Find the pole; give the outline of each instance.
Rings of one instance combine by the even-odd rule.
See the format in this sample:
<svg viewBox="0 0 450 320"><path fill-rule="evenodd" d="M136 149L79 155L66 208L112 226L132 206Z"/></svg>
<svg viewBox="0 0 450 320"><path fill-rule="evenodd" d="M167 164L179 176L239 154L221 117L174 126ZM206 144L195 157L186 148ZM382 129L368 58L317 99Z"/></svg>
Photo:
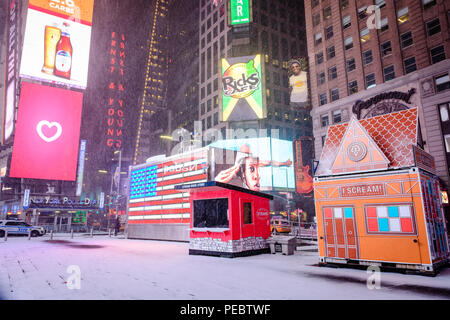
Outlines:
<svg viewBox="0 0 450 320"><path fill-rule="evenodd" d="M116 201L116 214L115 216L117 220L118 214L118 210L119 204L118 200L120 195L120 186L121 168L121 161L122 159L121 154L121 150L119 150L119 161L118 178L117 194Z"/></svg>
<svg viewBox="0 0 450 320"><path fill-rule="evenodd" d="M6 243L8 236L8 230L5 230L5 236L4 234L5 239L4 239Z"/></svg>

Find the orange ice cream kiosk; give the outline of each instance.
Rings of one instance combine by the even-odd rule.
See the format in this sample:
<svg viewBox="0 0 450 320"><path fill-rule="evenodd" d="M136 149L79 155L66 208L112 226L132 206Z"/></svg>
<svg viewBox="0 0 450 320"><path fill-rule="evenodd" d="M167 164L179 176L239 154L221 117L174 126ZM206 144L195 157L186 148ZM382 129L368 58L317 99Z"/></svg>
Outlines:
<svg viewBox="0 0 450 320"><path fill-rule="evenodd" d="M374 265L382 268L411 269L426 273L435 273L440 266L447 264L449 253L445 219L441 201L439 181L435 173L434 158L418 146L419 139L418 110L414 108L361 120L353 117L348 123L330 126L314 179L315 208L316 208L320 264Z"/></svg>

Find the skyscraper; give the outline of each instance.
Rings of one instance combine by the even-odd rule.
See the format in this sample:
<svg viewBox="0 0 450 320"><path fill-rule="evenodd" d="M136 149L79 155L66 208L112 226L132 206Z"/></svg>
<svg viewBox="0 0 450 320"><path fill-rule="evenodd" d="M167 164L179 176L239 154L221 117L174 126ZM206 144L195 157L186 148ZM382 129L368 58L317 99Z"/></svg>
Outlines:
<svg viewBox="0 0 450 320"><path fill-rule="evenodd" d="M349 121L351 115L361 119L410 108L418 107L422 141L418 143L435 158L436 170L444 189L448 189L450 181L449 105L450 99L450 53L449 24L450 2L443 0L404 0L400 1L370 0L360 1L350 0L330 1L306 0L305 5L311 80L312 112L315 142L315 158L319 160L329 125Z"/></svg>

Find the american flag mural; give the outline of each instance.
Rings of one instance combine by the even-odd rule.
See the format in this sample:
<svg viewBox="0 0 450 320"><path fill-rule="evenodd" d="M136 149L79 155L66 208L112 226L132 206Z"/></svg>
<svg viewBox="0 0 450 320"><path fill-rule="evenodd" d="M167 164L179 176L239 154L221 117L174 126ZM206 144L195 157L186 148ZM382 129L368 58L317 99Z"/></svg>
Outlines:
<svg viewBox="0 0 450 320"><path fill-rule="evenodd" d="M206 149L200 149L190 154L168 157L158 162L152 162L130 168L130 180L129 211L128 224L140 224L149 223L156 224L179 223L189 223L190 219L190 211L189 192L186 190L174 190L174 186L177 185L206 182L208 178L208 153Z"/></svg>

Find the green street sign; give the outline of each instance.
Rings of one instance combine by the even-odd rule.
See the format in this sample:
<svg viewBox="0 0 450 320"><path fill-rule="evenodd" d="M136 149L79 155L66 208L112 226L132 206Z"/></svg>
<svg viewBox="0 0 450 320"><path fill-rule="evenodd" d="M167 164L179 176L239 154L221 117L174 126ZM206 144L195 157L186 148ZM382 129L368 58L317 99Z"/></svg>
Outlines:
<svg viewBox="0 0 450 320"><path fill-rule="evenodd" d="M230 0L230 25L233 25L250 23L250 0Z"/></svg>

